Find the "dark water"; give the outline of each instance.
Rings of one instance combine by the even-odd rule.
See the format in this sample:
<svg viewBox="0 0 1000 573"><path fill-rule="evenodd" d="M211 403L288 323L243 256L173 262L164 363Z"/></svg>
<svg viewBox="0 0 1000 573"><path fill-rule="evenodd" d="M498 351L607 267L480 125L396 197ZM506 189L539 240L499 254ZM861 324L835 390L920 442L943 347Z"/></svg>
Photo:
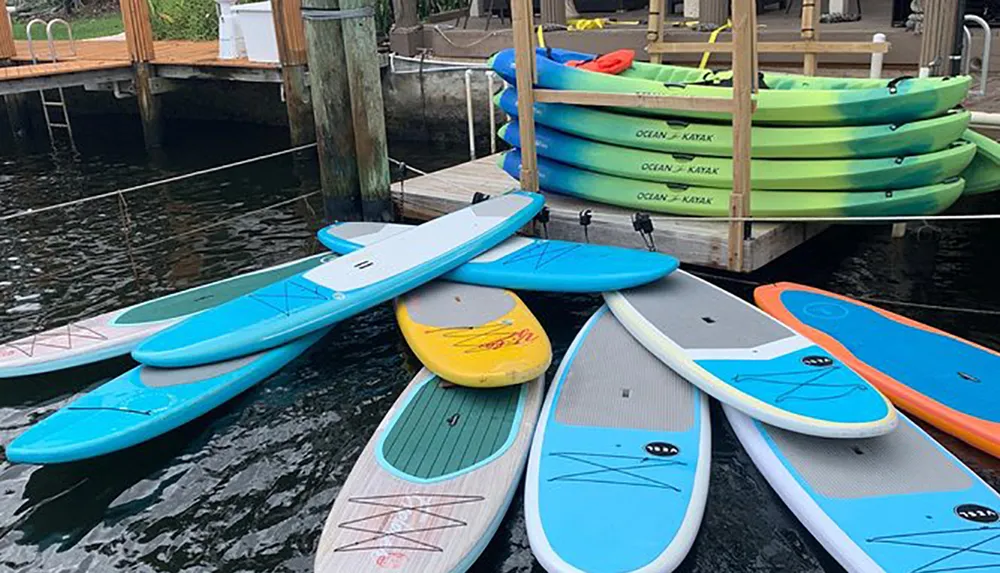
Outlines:
<svg viewBox="0 0 1000 573"><path fill-rule="evenodd" d="M41 468L0 463L0 571L219 571L234 572L307 571L327 513L361 448L418 366L397 332L389 307L384 306L343 323L309 352L263 383L202 418L142 446L91 461ZM0 223L0 340L315 252L318 205L302 201L207 228L210 224L315 190L316 182L310 164L283 158L129 195L126 210L114 199ZM923 303L1000 310L997 274L1000 223L948 224L891 242L886 228L843 227L833 230L753 277L754 281L793 280L841 292ZM283 130L194 123L178 130L165 153L147 157L134 126L124 126L105 142L81 142L81 157L9 153L0 157L0 215L86 196L287 146ZM713 460L709 502L701 532L683 571L839 571L839 567L789 513L750 462L714 405ZM132 366L127 358L53 375L0 381L0 444L6 444L31 423ZM525 294L526 301L549 332L558 360L583 322L600 303L599 297ZM541 572L529 552L519 495L497 534L473 569L480 572ZM896 308L912 317L992 347L1000 347L997 316ZM462 159L466 150L391 146L390 154L419 167L433 168ZM989 457L944 436L942 441L994 486L1000 485L999 466ZM998 212L1000 198L984 197L962 209ZM716 282L746 298L753 287L723 278Z"/></svg>

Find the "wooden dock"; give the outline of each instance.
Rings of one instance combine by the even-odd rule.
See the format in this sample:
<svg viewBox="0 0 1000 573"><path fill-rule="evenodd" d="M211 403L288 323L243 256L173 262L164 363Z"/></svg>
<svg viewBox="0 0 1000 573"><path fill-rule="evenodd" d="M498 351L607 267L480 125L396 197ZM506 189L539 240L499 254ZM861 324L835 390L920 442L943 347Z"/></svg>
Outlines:
<svg viewBox="0 0 1000 573"><path fill-rule="evenodd" d="M405 217L426 220L454 211L469 204L475 192L496 195L517 187L518 182L506 174L497 164L497 156L489 156L392 185L393 201ZM636 248L646 248L642 237L633 228L631 219L635 211L547 193L546 202L550 212L550 220L547 225L549 238L584 242L584 229L580 223L580 213L587 209L592 210L592 221L587 230L590 242ZM728 260L728 222L702 222L695 218L679 221L652 214L654 244L658 251L674 255L684 263L726 269ZM808 240L826 228L825 224L779 223L755 223L745 244L743 272L752 272ZM542 227L536 224L537 233L542 233Z"/></svg>
<svg viewBox="0 0 1000 573"><path fill-rule="evenodd" d="M126 41L79 41L75 42L76 52L73 56L68 41L55 41L57 61L52 61L47 44L41 40L33 45L39 62L33 64L27 41L17 41L13 66L0 68L0 95L29 92L44 88L65 87L131 80L134 76ZM151 61L156 77L170 79L213 79L235 81L280 83L282 79L279 63L252 62L246 59L218 59L218 42L172 41L154 42L155 56Z"/></svg>

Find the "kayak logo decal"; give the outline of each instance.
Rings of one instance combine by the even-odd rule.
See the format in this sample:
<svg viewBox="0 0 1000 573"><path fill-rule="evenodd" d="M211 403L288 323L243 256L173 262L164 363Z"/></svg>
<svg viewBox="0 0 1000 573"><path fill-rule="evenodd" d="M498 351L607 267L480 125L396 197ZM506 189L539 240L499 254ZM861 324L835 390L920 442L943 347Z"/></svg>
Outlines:
<svg viewBox="0 0 1000 573"><path fill-rule="evenodd" d="M635 132L635 137L640 139L664 140L669 141L678 140L686 142L697 142L710 143L714 142L714 135L701 133L687 133L689 132L680 133L651 129L640 129Z"/></svg>
<svg viewBox="0 0 1000 573"><path fill-rule="evenodd" d="M664 163L645 162L639 166L642 171L662 172L683 174L684 173L698 175L706 175L715 176L719 175L719 168L714 166L694 165L679 165Z"/></svg>
<svg viewBox="0 0 1000 573"><path fill-rule="evenodd" d="M669 203L697 204L704 205L713 205L713 199L709 197L690 195L660 193L638 192L635 199L642 201L655 201Z"/></svg>

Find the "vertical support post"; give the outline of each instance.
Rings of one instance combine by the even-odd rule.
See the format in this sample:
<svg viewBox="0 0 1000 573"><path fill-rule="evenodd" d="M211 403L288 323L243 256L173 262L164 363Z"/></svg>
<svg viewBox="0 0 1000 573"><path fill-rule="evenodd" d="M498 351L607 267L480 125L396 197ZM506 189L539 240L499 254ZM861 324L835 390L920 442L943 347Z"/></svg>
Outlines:
<svg viewBox="0 0 1000 573"><path fill-rule="evenodd" d="M12 59L16 54L16 50L11 23L7 11L7 5L6 0L0 0L0 61L6 61Z"/></svg>
<svg viewBox="0 0 1000 573"><path fill-rule="evenodd" d="M340 9L339 0L302 0L311 88L324 209L327 220L356 220L361 217L360 188L355 142L354 125L351 115L351 100L341 19L315 19L308 17L311 10L334 11Z"/></svg>
<svg viewBox="0 0 1000 573"><path fill-rule="evenodd" d="M271 0L272 14L282 74L282 82L288 118L291 144L295 146L315 141L315 133L312 108L306 72L307 57L304 26L301 15L301 0Z"/></svg>
<svg viewBox="0 0 1000 573"><path fill-rule="evenodd" d="M699 11L699 22L703 29L713 29L725 24L728 15L727 0L700 0Z"/></svg>
<svg viewBox="0 0 1000 573"><path fill-rule="evenodd" d="M518 107L519 133L521 145L521 166L520 183L523 190L536 192L539 190L535 133L533 110L534 99L533 86L535 75L536 54L532 41L532 33L533 15L532 0L511 0L513 34L514 38L516 82L518 97Z"/></svg>
<svg viewBox="0 0 1000 573"><path fill-rule="evenodd" d="M10 128L15 142L22 143L27 142L29 130L28 126L30 115L28 108L27 94L10 94L3 97ZM6 11L6 0L0 0L0 66L14 65L12 60L16 54L16 50L11 23Z"/></svg>
<svg viewBox="0 0 1000 573"><path fill-rule="evenodd" d="M873 52L871 57L869 77L873 79L881 78L884 59L884 54L880 52ZM882 33L875 33L872 39L873 43L885 43L887 37Z"/></svg>
<svg viewBox="0 0 1000 573"><path fill-rule="evenodd" d="M742 218L750 215L751 177L750 179L752 92L756 72L753 68L755 48L753 38L757 31L752 27L755 10L755 0L732 0L733 41L733 111L732 116L733 138L733 189L730 196L729 217ZM728 269L734 271L742 271L744 264L744 244L749 223L733 220L729 225L728 246Z"/></svg>
<svg viewBox="0 0 1000 573"><path fill-rule="evenodd" d="M565 26L567 21L565 6L565 0L541 0L541 24L552 24Z"/></svg>
<svg viewBox="0 0 1000 573"><path fill-rule="evenodd" d="M375 28L375 0L340 0L341 9L362 12L367 15L343 20L342 33L349 87L360 187L362 213L366 221L392 221L393 217L390 189L390 180L384 107Z"/></svg>
<svg viewBox="0 0 1000 573"><path fill-rule="evenodd" d="M135 75L136 96L142 122L145 144L148 149L159 147L162 143L162 121L160 105L152 90L152 79L155 74L151 63L155 56L152 31L147 0L119 0L126 39L126 44Z"/></svg>
<svg viewBox="0 0 1000 573"><path fill-rule="evenodd" d="M417 8L418 4L417 0L392 0L395 24L396 28L409 28L418 26L419 20Z"/></svg>
<svg viewBox="0 0 1000 573"><path fill-rule="evenodd" d="M818 3L822 0L803 0L802 4L801 27L801 39L807 42L815 41L819 39L819 30L820 10ZM805 53L803 56L803 73L806 75L816 75L818 66L817 61L818 54L814 53Z"/></svg>
<svg viewBox="0 0 1000 573"><path fill-rule="evenodd" d="M648 24L646 36L647 45L660 42L662 34L662 29L663 19L662 14L664 10L663 0L649 0ZM650 55L650 61L655 64L662 64L662 54L655 53Z"/></svg>
<svg viewBox="0 0 1000 573"><path fill-rule="evenodd" d="M951 57L955 45L958 8L958 0L931 0L923 2L924 10L924 18L921 42L920 68L928 68L930 75L944 75L950 73Z"/></svg>

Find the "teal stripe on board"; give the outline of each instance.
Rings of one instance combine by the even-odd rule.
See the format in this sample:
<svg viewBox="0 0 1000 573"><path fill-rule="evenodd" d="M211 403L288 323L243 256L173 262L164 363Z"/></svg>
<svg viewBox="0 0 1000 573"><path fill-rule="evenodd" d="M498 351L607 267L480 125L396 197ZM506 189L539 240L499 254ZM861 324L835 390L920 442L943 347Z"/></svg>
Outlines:
<svg viewBox="0 0 1000 573"><path fill-rule="evenodd" d="M117 317L114 324L131 325L155 322L181 317L214 307L276 282L314 268L323 262L326 257L314 256L286 265L243 275L227 280L194 288L172 295L156 299L136 306Z"/></svg>
<svg viewBox="0 0 1000 573"><path fill-rule="evenodd" d="M382 446L382 453L384 460L400 473L422 480L434 479L468 469L489 458L502 449L513 431L521 392L520 386L485 389L475 389L442 384L439 379L433 378L422 386L389 428Z"/></svg>

